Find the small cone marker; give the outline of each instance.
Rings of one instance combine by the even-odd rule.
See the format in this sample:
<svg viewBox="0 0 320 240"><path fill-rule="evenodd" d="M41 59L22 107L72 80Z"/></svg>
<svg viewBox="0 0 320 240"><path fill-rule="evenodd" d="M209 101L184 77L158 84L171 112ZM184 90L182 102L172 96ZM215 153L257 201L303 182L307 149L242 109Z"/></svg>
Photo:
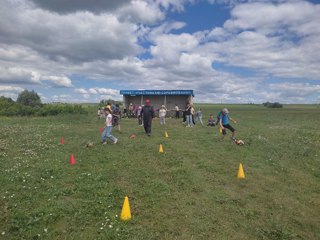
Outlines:
<svg viewBox="0 0 320 240"><path fill-rule="evenodd" d="M129 201L127 196L125 196L125 197L122 209L120 218L122 219L120 220L126 221L131 219L131 213L130 208Z"/></svg>
<svg viewBox="0 0 320 240"><path fill-rule="evenodd" d="M70 164L73 165L76 163L74 156L74 154L71 154L70 159Z"/></svg>
<svg viewBox="0 0 320 240"><path fill-rule="evenodd" d="M222 134L222 129L221 126L219 132L220 130L220 134Z"/></svg>
<svg viewBox="0 0 320 240"><path fill-rule="evenodd" d="M65 141L64 143L64 139L65 138L61 137L60 142L61 145L64 145Z"/></svg>
<svg viewBox="0 0 320 240"><path fill-rule="evenodd" d="M100 126L100 134L102 134L103 130L102 126L101 128Z"/></svg>
<svg viewBox="0 0 320 240"><path fill-rule="evenodd" d="M242 164L240 163L237 176L238 179L245 179L245 176Z"/></svg>
<svg viewBox="0 0 320 240"><path fill-rule="evenodd" d="M159 151L159 153L163 153L164 151L163 152L163 148L162 144L160 144Z"/></svg>
<svg viewBox="0 0 320 240"><path fill-rule="evenodd" d="M165 132L165 137L168 138L169 137L167 132Z"/></svg>

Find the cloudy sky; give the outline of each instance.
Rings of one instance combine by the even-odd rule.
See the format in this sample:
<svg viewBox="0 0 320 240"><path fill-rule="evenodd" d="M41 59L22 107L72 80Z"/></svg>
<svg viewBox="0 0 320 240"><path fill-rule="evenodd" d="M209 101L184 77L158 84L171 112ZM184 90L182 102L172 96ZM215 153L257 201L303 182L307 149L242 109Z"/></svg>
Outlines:
<svg viewBox="0 0 320 240"><path fill-rule="evenodd" d="M123 99L118 91L127 89L132 90L142 89L153 90L194 90L195 102L226 103L261 103L267 101L285 103L320 103L320 0L89 0L1 0L0 17L0 95L16 99L18 94L25 89L37 91L43 102L98 102L102 99Z"/></svg>

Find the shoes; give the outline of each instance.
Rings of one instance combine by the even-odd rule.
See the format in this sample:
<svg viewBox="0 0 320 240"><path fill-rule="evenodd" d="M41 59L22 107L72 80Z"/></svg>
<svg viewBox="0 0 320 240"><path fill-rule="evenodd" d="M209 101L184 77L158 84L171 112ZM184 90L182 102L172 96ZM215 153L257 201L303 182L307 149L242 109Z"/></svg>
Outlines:
<svg viewBox="0 0 320 240"><path fill-rule="evenodd" d="M113 143L113 144L117 144L118 140L117 138Z"/></svg>
<svg viewBox="0 0 320 240"><path fill-rule="evenodd" d="M229 138L233 141L235 141L237 140L233 137Z"/></svg>
<svg viewBox="0 0 320 240"><path fill-rule="evenodd" d="M106 141L102 143L102 145L106 145L108 143Z"/></svg>

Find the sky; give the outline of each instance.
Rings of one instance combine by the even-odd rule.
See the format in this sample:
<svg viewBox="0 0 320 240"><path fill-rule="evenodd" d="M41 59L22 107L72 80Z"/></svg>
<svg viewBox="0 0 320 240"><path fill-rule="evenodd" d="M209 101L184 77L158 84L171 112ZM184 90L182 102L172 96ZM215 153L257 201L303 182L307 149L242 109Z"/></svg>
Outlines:
<svg viewBox="0 0 320 240"><path fill-rule="evenodd" d="M104 99L123 100L119 90L193 90L195 95L194 101L200 103L248 103L279 102L284 104L303 103L320 103L320 0L89 0L1 0L0 17L0 95L16 100L19 93L26 89L37 92L43 103L59 102L78 103L97 103Z"/></svg>

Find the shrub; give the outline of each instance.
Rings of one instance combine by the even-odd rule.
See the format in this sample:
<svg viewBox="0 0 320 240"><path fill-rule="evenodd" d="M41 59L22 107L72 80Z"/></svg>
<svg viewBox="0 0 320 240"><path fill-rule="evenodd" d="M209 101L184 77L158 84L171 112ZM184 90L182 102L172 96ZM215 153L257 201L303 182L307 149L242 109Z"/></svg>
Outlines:
<svg viewBox="0 0 320 240"><path fill-rule="evenodd" d="M282 104L281 104L277 102L272 103L270 102L266 102L262 104L265 105L263 106L270 108L282 108L283 107Z"/></svg>

